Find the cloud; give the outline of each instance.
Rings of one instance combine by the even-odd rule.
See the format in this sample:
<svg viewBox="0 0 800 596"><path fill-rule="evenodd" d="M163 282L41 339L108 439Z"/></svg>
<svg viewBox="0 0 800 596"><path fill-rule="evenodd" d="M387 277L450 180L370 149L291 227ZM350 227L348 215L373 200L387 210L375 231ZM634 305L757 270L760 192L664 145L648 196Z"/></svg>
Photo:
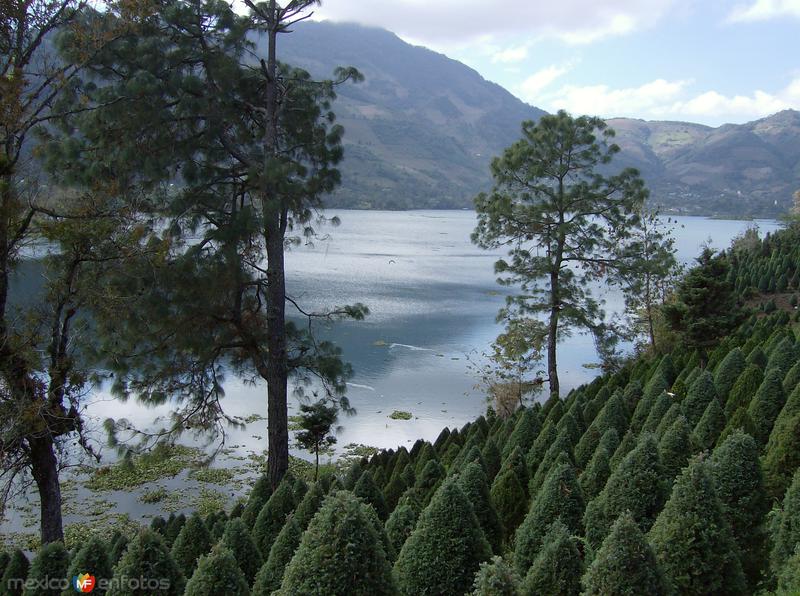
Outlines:
<svg viewBox="0 0 800 596"><path fill-rule="evenodd" d="M584 86L566 85L546 98L546 103L556 109L563 109L576 114L587 114L607 117L649 113L664 105L665 101L676 100L690 81L668 81L661 78L636 87L613 89L606 85L596 85Z"/></svg>
<svg viewBox="0 0 800 596"><path fill-rule="evenodd" d="M528 56L529 45L523 45L511 47L495 52L492 56L492 63L513 63L525 60Z"/></svg>
<svg viewBox="0 0 800 596"><path fill-rule="evenodd" d="M589 43L605 37L627 34L653 25L675 4L686 0L570 0L555 2L534 2L527 0L495 0L490 3L483 0L371 0L368 4L362 0L328 0L316 11L315 18L353 22L386 28L405 38L416 40L430 46L439 46L470 43L482 37L498 37L522 33L537 38L555 38L570 44Z"/></svg>
<svg viewBox="0 0 800 596"><path fill-rule="evenodd" d="M745 22L760 21L789 16L792 17L800 18L800 0L755 0L751 4L737 6L730 14L727 20L730 22Z"/></svg>
<svg viewBox="0 0 800 596"><path fill-rule="evenodd" d="M714 124L726 122L744 122L760 118L785 109L800 109L800 78L795 78L785 88L773 93L757 89L750 94L727 95L714 90L692 93L690 89L694 82L685 80L671 81L657 79L637 87L614 89L606 85L596 85L582 86L566 85L554 92L544 95L538 105L550 111L565 109L573 113L596 115L608 118L617 116L636 117L648 119L697 120Z"/></svg>
<svg viewBox="0 0 800 596"><path fill-rule="evenodd" d="M549 86L556 80L568 72L572 66L560 66L552 65L538 71L532 75L528 77L519 85L517 94L525 101L532 103L536 103L542 91Z"/></svg>

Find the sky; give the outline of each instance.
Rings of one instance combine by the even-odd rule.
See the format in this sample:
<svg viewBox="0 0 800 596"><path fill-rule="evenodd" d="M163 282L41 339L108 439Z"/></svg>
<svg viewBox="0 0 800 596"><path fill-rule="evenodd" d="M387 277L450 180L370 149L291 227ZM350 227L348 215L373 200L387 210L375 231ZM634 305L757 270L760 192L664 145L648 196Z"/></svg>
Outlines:
<svg viewBox="0 0 800 596"><path fill-rule="evenodd" d="M527 103L552 112L562 108L574 114L589 114L610 118L620 116L657 120L682 120L713 125L748 122L788 108L800 109L800 0L353 0L323 0L313 19L352 22L386 28L412 44L424 46L467 64L488 80L496 82Z"/></svg>

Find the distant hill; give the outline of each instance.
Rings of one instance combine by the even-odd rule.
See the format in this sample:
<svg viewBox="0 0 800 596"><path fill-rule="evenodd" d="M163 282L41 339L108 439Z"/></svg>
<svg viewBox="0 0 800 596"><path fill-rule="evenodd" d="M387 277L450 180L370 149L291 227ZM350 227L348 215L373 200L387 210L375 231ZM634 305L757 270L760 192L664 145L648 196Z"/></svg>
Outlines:
<svg viewBox="0 0 800 596"><path fill-rule="evenodd" d="M305 68L315 76L329 77L336 65L353 65L367 77L363 84L342 86L334 109L345 128L346 157L341 167L344 182L328 203L340 207L401 209L471 207L473 195L490 187L489 160L520 137L520 123L546 113L523 102L463 64L424 48L410 45L388 31L349 24L306 22L280 38L279 53L285 61ZM800 112L786 111L767 118L743 125L727 125L716 128L681 122L650 122L623 118L610 120L623 151L616 162L640 168L651 190L653 201L674 212L726 216L775 216L787 211L793 191L800 187Z"/></svg>
<svg viewBox="0 0 800 596"><path fill-rule="evenodd" d="M668 209L692 214L770 216L784 214L790 205L792 193L800 187L800 111L786 110L763 119L740 125L727 124L716 128L681 122L651 122L629 119L611 119L608 124L617 131L617 142L622 148L621 158L624 162L639 168L651 189L653 200Z"/></svg>
<svg viewBox="0 0 800 596"><path fill-rule="evenodd" d="M345 127L345 159L342 165L343 184L329 203L341 207L372 208L438 208L471 207L473 195L490 186L489 161L520 135L520 123L527 119L536 119L545 112L524 103L498 85L485 80L474 70L456 61L424 48L410 45L388 31L356 25L308 22L298 25L293 33L279 38L279 53L284 61L307 69L315 76L330 77L335 66L348 65L357 67L365 76L363 84L342 86L334 108L339 122Z"/></svg>

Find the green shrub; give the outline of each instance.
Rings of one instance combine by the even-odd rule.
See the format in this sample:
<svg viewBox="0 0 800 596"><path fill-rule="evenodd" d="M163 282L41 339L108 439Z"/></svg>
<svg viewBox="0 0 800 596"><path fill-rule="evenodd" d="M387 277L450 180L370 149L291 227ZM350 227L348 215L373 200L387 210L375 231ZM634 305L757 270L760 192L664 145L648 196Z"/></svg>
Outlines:
<svg viewBox="0 0 800 596"><path fill-rule="evenodd" d="M388 517L388 508L383 494L374 481L371 471L367 470L360 477L354 488L353 493L365 502L373 507L380 518L385 521Z"/></svg>
<svg viewBox="0 0 800 596"><path fill-rule="evenodd" d="M103 580L107 581L111 579L113 574L113 568L109 556L108 545L102 540L96 537L90 537L79 549L71 560L66 577L70 579L81 574L89 573L95 577L97 582L92 594L102 596L106 593L99 581ZM73 596L77 591L71 586L62 592L62 596Z"/></svg>
<svg viewBox="0 0 800 596"><path fill-rule="evenodd" d="M274 542L263 564L257 574L253 588L253 596L268 596L280 588L284 575L285 570L295 553L303 535L303 529L294 515L290 515Z"/></svg>
<svg viewBox="0 0 800 596"><path fill-rule="evenodd" d="M292 488L293 480L283 479L264 506L256 519L252 534L257 546L263 557L269 553L272 544L284 525L287 517L295 508L294 494Z"/></svg>
<svg viewBox="0 0 800 596"><path fill-rule="evenodd" d="M116 566L116 565L123 556L129 545L129 539L124 535L120 534L117 540L112 541L109 553L109 557L112 567ZM166 545L166 538L165 543Z"/></svg>
<svg viewBox="0 0 800 596"><path fill-rule="evenodd" d="M786 401L786 397L783 392L782 383L783 374L777 369L773 369L766 372L763 382L759 387L748 408L748 413L755 426L755 433L754 437L761 447L766 444L775 422Z"/></svg>
<svg viewBox="0 0 800 596"><path fill-rule="evenodd" d="M784 567L779 576L778 581L778 588L776 592L776 596L797 596L800 592L800 545Z"/></svg>
<svg viewBox="0 0 800 596"><path fill-rule="evenodd" d="M686 417L690 427L694 428L700 420L709 404L712 400L717 399L717 395L712 375L707 371L703 371L690 386L687 396L683 402L683 412Z"/></svg>
<svg viewBox="0 0 800 596"><path fill-rule="evenodd" d="M201 517L195 512L187 521L175 540L171 552L173 558L179 567L186 576L191 576L200 557L208 553L213 545L213 541L210 534Z"/></svg>
<svg viewBox="0 0 800 596"><path fill-rule="evenodd" d="M525 491L514 470L510 468L498 474L491 486L490 495L503 525L505 538L510 540L525 515L527 508L527 499Z"/></svg>
<svg viewBox="0 0 800 596"><path fill-rule="evenodd" d="M486 466L487 478L490 482L493 480L499 471L501 466L501 454L494 438L490 436L487 440L481 451L482 457Z"/></svg>
<svg viewBox="0 0 800 596"><path fill-rule="evenodd" d="M63 543L54 541L43 546L31 563L27 578L32 583L23 590L24 596L43 596L60 594L59 583L67 578L70 556Z"/></svg>
<svg viewBox="0 0 800 596"><path fill-rule="evenodd" d="M786 492L780 507L776 512L771 529L772 536L771 567L775 575L780 574L787 562L794 552L796 545L800 543L800 470L796 470L792 482Z"/></svg>
<svg viewBox="0 0 800 596"><path fill-rule="evenodd" d="M736 381L746 367L745 358L740 348L731 349L714 372L714 383L720 399L722 403L726 403L728 396Z"/></svg>
<svg viewBox="0 0 800 596"><path fill-rule="evenodd" d="M557 519L548 529L544 539L544 545L529 570L523 582L522 593L527 596L549 595L568 596L577 596L580 591L580 580L584 570L584 563L578 547L578 539L570 535L568 529Z"/></svg>
<svg viewBox="0 0 800 596"><path fill-rule="evenodd" d="M470 587L481 562L486 561L491 555L491 550L469 501L454 477L444 482L420 517L416 527L401 549L394 570L401 593L411 596L422 594L464 594Z"/></svg>
<svg viewBox="0 0 800 596"><path fill-rule="evenodd" d="M763 380L763 372L758 366L749 364L737 379L730 392L725 407L725 412L728 419L741 407L747 408Z"/></svg>
<svg viewBox="0 0 800 596"><path fill-rule="evenodd" d="M530 449L541 429L541 421L537 411L527 407L518 418L517 422L510 436L504 445L502 455L505 459L517 446L524 454Z"/></svg>
<svg viewBox="0 0 800 596"><path fill-rule="evenodd" d="M610 460L619 443L619 437L617 431L612 428L607 431L603 436L587 466L580 475L578 480L585 498L590 500L597 496L604 486L611 472L610 464Z"/></svg>
<svg viewBox="0 0 800 596"><path fill-rule="evenodd" d="M20 550L16 549L11 554L3 573L2 579L0 579L0 588L3 594L7 594L10 596L18 596L22 594L21 582L14 580L20 580L24 581L28 576L30 564L25 554ZM18 583L20 587L16 589Z"/></svg>
<svg viewBox="0 0 800 596"><path fill-rule="evenodd" d="M665 477L671 484L672 480L676 478L688 462L690 454L690 430L685 417L681 414L675 420L670 428L665 432L658 445L659 453L664 471Z"/></svg>
<svg viewBox="0 0 800 596"><path fill-rule="evenodd" d="M403 545L415 527L418 519L419 513L407 500L399 503L387 520L385 527L387 537L395 553L399 553Z"/></svg>
<svg viewBox="0 0 800 596"><path fill-rule="evenodd" d="M301 594L323 594L333 596L358 595L371 596L394 595L397 591L383 546L367 512L369 508L355 496L345 491L340 491L327 497L302 537L300 544L285 571L279 594L283 596L293 596Z"/></svg>
<svg viewBox="0 0 800 596"><path fill-rule="evenodd" d="M418 475L414 486L418 491L421 497L421 503L423 506L428 503L447 474L444 469L437 460L433 459L428 461L423 469Z"/></svg>
<svg viewBox="0 0 800 596"><path fill-rule="evenodd" d="M765 491L758 446L752 437L737 430L715 449L710 459L709 471L714 482L715 491L720 501L722 512L730 527L732 536L743 556L741 562L750 593L755 593L762 574L767 565L767 536L764 526L764 520L770 507Z"/></svg>
<svg viewBox="0 0 800 596"><path fill-rule="evenodd" d="M624 512L630 511L640 528L645 532L649 530L662 507L668 494L668 485L655 438L652 434L646 434L639 441L635 449L631 451L613 472L601 493L587 506L584 519L587 540L594 548L598 548L608 534L614 521Z"/></svg>
<svg viewBox="0 0 800 596"><path fill-rule="evenodd" d="M585 506L582 492L576 478L574 468L567 464L558 467L551 472L531 505L530 509L516 533L514 555L514 566L518 573L525 574L542 547L545 531L553 521L558 520L573 534L583 534L582 518Z"/></svg>
<svg viewBox="0 0 800 596"><path fill-rule="evenodd" d="M777 418L766 446L763 461L768 491L771 497L778 499L782 497L790 483L794 471L800 468L800 384L793 391Z"/></svg>
<svg viewBox="0 0 800 596"><path fill-rule="evenodd" d="M746 589L736 544L733 539L705 462L696 459L683 471L675 483L671 496L649 533L649 539L667 578L675 592L685 596L716 594L745 594Z"/></svg>
<svg viewBox="0 0 800 596"><path fill-rule="evenodd" d="M717 399L713 399L708 405L703 415L695 427L691 436L692 443L697 451L712 450L716 444L717 440L724 429L727 422L723 411Z"/></svg>
<svg viewBox="0 0 800 596"><path fill-rule="evenodd" d="M504 540L504 533L502 524L491 498L488 483L484 472L479 463L474 461L467 464L458 477L459 485L470 502L487 540L495 553L499 553Z"/></svg>
<svg viewBox="0 0 800 596"><path fill-rule="evenodd" d="M184 596L218 596L222 594L233 596L249 596L248 582L237 563L234 553L225 547L216 547L211 553L201 558L194 573L187 583Z"/></svg>
<svg viewBox="0 0 800 596"><path fill-rule="evenodd" d="M235 554L236 561L246 580L248 586L252 585L256 575L263 563L263 559L259 550L255 542L243 521L240 519L236 518L230 520L227 524L221 539L221 545Z"/></svg>
<svg viewBox="0 0 800 596"><path fill-rule="evenodd" d="M170 596L181 596L184 592L185 578L169 551L163 539L156 533L150 530L142 530L131 543L114 569L111 587L108 592L109 596L152 596L153 590L145 585L139 585L135 580L142 578L156 578L166 586L162 589L160 587L158 593Z"/></svg>
<svg viewBox="0 0 800 596"><path fill-rule="evenodd" d="M582 580L584 588L583 596L667 596L670 590L661 568L656 560L654 552L631 515L626 512L615 521L608 536L603 542Z"/></svg>
<svg viewBox="0 0 800 596"><path fill-rule="evenodd" d="M301 528L305 529L310 521L318 510L325 498L327 491L322 482L315 482L307 492L299 503L294 513L294 518Z"/></svg>
<svg viewBox="0 0 800 596"><path fill-rule="evenodd" d="M471 596L519 596L520 592L520 579L514 571L512 567L505 562L500 556L495 556L489 561L481 563L479 570L475 577Z"/></svg>
<svg viewBox="0 0 800 596"><path fill-rule="evenodd" d="M243 521L248 528L252 529L255 523L257 517L264 505L269 499L272 493L269 477L265 474L258 478L253 487L241 515Z"/></svg>

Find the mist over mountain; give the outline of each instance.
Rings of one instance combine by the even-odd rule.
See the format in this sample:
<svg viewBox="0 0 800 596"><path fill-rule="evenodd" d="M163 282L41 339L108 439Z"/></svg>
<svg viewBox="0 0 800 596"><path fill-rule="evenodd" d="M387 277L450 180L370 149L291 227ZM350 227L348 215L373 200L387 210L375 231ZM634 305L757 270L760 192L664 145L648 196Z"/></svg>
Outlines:
<svg viewBox="0 0 800 596"><path fill-rule="evenodd" d="M334 109L345 130L345 158L341 166L343 184L328 201L329 206L363 208L471 208L474 195L491 187L489 161L519 137L521 121L540 117L545 111L528 105L463 64L425 48L410 45L388 31L351 24L308 22L298 25L292 34L280 37L279 53L283 60L306 69L318 77L330 77L336 65L356 66L365 76L365 82L340 86ZM717 128L682 122L652 122L623 118L609 120L622 150L615 163L639 167L651 191L651 200L668 211L702 215L771 217L787 211L793 191L800 187L800 113L789 110L743 125L724 125Z"/></svg>

